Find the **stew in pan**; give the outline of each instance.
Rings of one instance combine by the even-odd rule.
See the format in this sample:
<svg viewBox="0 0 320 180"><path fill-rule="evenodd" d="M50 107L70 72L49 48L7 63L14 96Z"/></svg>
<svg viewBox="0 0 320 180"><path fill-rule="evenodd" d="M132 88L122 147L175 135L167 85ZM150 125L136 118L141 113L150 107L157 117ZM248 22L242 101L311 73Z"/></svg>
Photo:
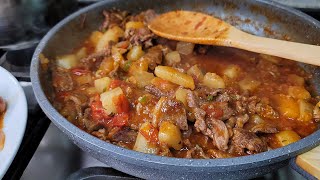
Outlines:
<svg viewBox="0 0 320 180"><path fill-rule="evenodd" d="M114 10L103 12L105 20L99 29L91 33L90 37L74 51L69 54L58 56L53 61L41 55L40 59L42 69L51 73L54 90L52 102L63 116L83 130L105 141L127 148L142 152L166 156L185 158L224 158L247 155L258 153L290 144L316 131L320 115L318 99L311 94L312 87L308 83L311 75L307 73L294 62L285 59L229 48L205 46L173 41L155 36L146 26L156 15L152 9L134 16L122 11Z"/></svg>

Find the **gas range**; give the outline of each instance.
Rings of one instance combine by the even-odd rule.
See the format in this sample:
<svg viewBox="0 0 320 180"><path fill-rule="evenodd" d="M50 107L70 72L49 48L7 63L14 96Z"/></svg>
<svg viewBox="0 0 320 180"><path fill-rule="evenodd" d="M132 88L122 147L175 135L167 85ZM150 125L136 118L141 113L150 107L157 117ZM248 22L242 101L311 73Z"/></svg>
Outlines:
<svg viewBox="0 0 320 180"><path fill-rule="evenodd" d="M21 179L25 180L34 179L46 179L48 180L63 179L137 179L136 178L113 169L108 165L102 163L96 160L86 153L81 150L75 145L62 133L54 126L41 110L37 103L33 93L30 78L30 62L35 46L26 49L11 51L0 51L0 65L12 73L18 79L26 94L28 103L28 122L24 138L16 157L3 179ZM288 166L256 179L288 179L292 180L304 178ZM308 8L304 10L315 18L320 19L320 11ZM81 8L98 0L79 0L79 8Z"/></svg>

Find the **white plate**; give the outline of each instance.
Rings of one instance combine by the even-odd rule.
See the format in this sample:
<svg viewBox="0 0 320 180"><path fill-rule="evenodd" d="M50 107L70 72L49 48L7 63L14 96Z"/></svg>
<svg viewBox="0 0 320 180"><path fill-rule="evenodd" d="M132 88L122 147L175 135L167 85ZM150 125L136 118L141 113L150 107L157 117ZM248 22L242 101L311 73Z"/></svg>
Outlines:
<svg viewBox="0 0 320 180"><path fill-rule="evenodd" d="M27 103L25 95L23 90L18 81L6 70L0 67L0 96L5 100L7 105L7 109L4 118L3 130L5 134L5 142L4 147L2 151L0 151L0 180L3 177L13 160L19 148L24 134L27 121Z"/></svg>

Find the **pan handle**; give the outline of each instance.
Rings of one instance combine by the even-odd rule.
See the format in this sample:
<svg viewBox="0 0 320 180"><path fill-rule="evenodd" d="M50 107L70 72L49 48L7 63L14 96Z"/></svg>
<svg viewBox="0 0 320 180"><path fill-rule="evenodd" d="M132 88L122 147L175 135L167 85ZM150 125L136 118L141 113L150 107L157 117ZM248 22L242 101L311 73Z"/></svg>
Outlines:
<svg viewBox="0 0 320 180"><path fill-rule="evenodd" d="M308 179L320 179L320 146L319 146L315 148L290 160L290 166L296 171Z"/></svg>

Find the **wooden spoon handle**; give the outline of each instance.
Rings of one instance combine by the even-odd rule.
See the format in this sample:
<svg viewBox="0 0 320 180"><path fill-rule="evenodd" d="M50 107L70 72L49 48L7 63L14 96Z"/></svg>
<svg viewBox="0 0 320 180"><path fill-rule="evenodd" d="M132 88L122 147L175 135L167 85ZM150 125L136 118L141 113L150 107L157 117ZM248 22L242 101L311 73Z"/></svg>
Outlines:
<svg viewBox="0 0 320 180"><path fill-rule="evenodd" d="M309 64L320 66L320 46L311 45L280 40L261 37L255 36L241 31L236 29L237 28L232 28L229 35L231 44L230 46L254 52L271 55L284 58L293 60Z"/></svg>
<svg viewBox="0 0 320 180"><path fill-rule="evenodd" d="M310 151L298 156L297 155L296 164L298 165L303 169L315 177L319 179L320 179L320 146L318 146Z"/></svg>

